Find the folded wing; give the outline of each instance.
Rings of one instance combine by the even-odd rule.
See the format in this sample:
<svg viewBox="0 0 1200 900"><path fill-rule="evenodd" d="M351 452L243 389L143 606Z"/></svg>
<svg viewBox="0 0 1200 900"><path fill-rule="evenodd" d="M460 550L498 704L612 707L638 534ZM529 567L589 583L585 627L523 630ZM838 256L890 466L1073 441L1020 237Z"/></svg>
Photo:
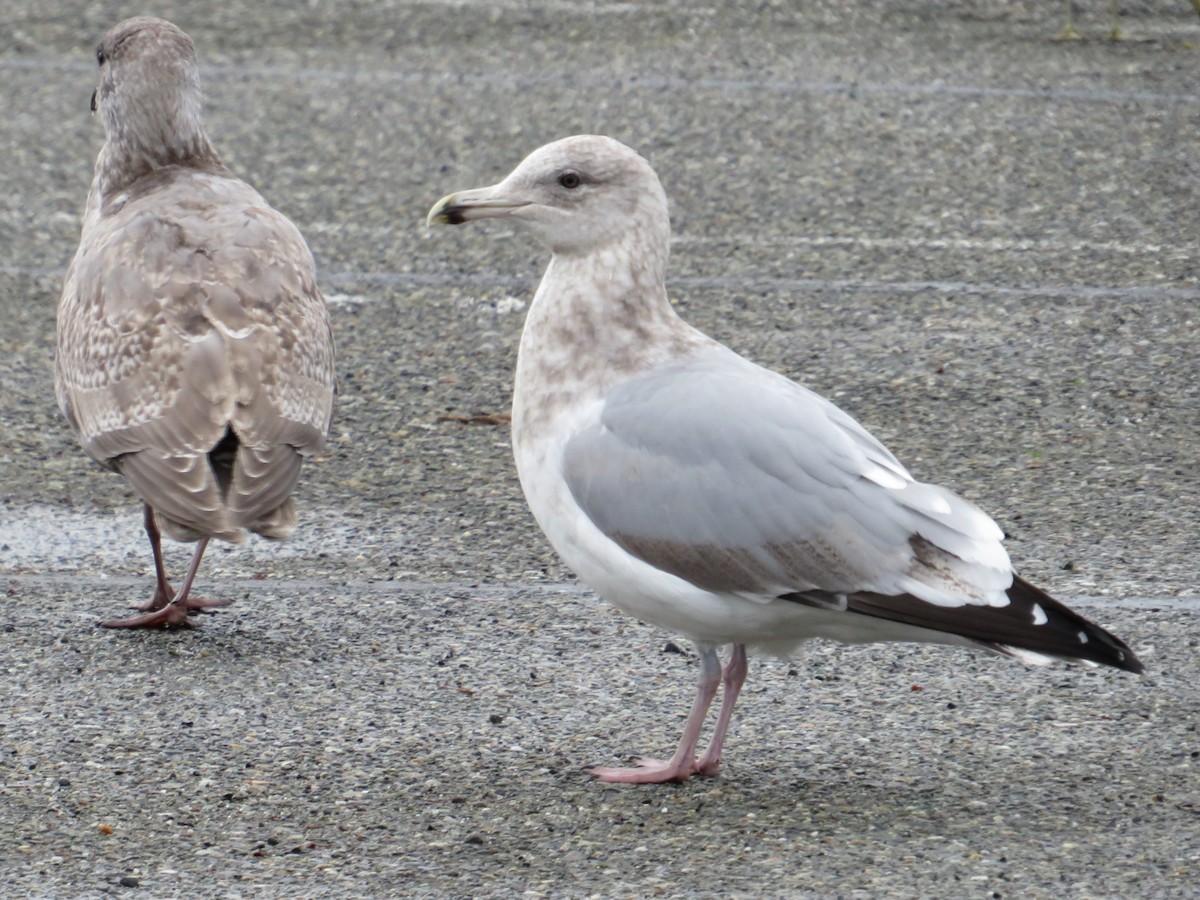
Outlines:
<svg viewBox="0 0 1200 900"><path fill-rule="evenodd" d="M243 182L229 176L188 170L163 170L89 222L65 285L59 316L58 391L60 402L88 454L104 465L120 470L180 538L211 534L234 540L246 528L275 537L287 537L296 521L288 496L296 481L302 456L320 449L331 418L334 390L332 337L309 251L293 225Z"/></svg>

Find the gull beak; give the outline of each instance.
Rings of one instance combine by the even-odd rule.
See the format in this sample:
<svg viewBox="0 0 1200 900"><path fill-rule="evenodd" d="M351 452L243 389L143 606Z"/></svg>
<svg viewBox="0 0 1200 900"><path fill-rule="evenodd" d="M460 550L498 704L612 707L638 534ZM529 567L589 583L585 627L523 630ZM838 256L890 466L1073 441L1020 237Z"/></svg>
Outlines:
<svg viewBox="0 0 1200 900"><path fill-rule="evenodd" d="M530 205L529 201L508 198L497 194L498 186L458 192L444 197L435 204L428 213L426 222L427 226L446 225L457 225L478 219L500 217L511 215L517 210Z"/></svg>

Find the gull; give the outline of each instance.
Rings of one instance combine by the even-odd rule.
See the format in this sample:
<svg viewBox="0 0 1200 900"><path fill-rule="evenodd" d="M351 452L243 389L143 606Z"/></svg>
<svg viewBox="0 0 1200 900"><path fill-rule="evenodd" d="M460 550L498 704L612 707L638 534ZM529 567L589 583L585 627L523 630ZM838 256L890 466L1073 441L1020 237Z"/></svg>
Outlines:
<svg viewBox="0 0 1200 900"><path fill-rule="evenodd" d="M670 234L666 194L647 160L612 138L582 134L542 146L495 186L450 194L430 209L428 224L457 224L498 217L527 228L552 254L521 335L513 398L512 441L520 483L533 514L553 547L586 584L624 612L682 635L694 642L701 662L698 690L678 748L670 760L641 760L632 768L595 768L589 772L605 782L654 783L717 775L725 736L748 666L748 649L787 657L814 637L844 642L917 641L983 648L1039 665L1057 657L1141 672L1144 667L1123 642L1015 574L997 525L979 508L944 487L918 481L862 425L831 402L783 376L754 364L686 323L670 304L664 283ZM722 682L723 696L710 744L697 756L704 720ZM733 646L723 670L718 648Z"/></svg>
<svg viewBox="0 0 1200 900"><path fill-rule="evenodd" d="M279 541L292 535L298 520L292 493L304 458L320 450L330 426L335 390L331 328L310 251L296 227L221 163L203 128L198 70L192 40L176 26L159 18L135 17L115 25L98 47L99 81L90 105L103 121L106 139L97 159L76 254L66 276L57 315L56 394L62 411L90 458L124 477L143 500L145 529L153 552L157 587L139 616L100 623L107 627L190 627L189 611L227 605L229 601L191 597L191 587L210 538L239 542L248 531ZM198 543L178 594L167 580L162 557L160 528L178 540Z"/></svg>

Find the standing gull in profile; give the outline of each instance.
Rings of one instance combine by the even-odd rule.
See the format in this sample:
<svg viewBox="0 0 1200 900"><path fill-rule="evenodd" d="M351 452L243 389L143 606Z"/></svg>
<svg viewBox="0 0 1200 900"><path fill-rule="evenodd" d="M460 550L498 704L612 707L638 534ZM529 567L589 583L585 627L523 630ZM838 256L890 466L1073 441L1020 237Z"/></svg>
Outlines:
<svg viewBox="0 0 1200 900"><path fill-rule="evenodd" d="M919 641L980 647L1038 664L1058 657L1142 672L1143 668L1126 644L1014 574L997 525L978 508L945 488L916 481L891 453L850 416L814 392L748 361L684 322L672 309L664 285L670 232L666 197L654 171L640 155L609 137L575 136L537 149L498 185L447 195L431 209L427 222L456 224L498 216L527 227L553 254L529 311L519 347L513 406L513 445L520 481L534 516L563 560L599 594L629 614L684 635L696 643L701 665L698 693L676 754L668 761L643 760L634 768L594 768L591 773L607 782L650 783L717 775L726 728L747 672L747 648L786 656L812 637L846 642ZM710 745L697 756L701 725L723 679L724 695ZM723 671L716 651L721 645L733 645Z"/></svg>
<svg viewBox="0 0 1200 900"><path fill-rule="evenodd" d="M202 126L200 85L193 43L183 31L161 18L137 17L119 23L105 35L97 51L100 74L91 109L102 118L107 139L97 158L77 252L67 274L58 311L56 390L60 406L90 458L125 477L143 500L145 528L155 557L156 587L141 616L101 623L109 628L189 626L188 612L229 603L191 597L191 587L209 538L240 542L248 531L273 539L289 538L298 523L292 494L304 456L320 451L331 421L335 390L332 332L310 252L297 228L222 164ZM178 540L198 542L187 574L177 594L165 577L159 527Z"/></svg>

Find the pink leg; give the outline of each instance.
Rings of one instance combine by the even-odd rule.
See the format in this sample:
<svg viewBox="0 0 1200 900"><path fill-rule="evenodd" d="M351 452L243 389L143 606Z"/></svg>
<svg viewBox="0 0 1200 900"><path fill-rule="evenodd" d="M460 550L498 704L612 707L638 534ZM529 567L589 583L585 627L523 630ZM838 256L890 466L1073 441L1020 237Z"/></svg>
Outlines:
<svg viewBox="0 0 1200 900"><path fill-rule="evenodd" d="M124 619L106 621L99 624L105 628L148 628L195 627L188 617L188 610L225 606L229 605L232 601L226 600L213 600L189 599L190 592L209 539L205 537L199 541L185 580L177 596L161 608L140 616Z"/></svg>
<svg viewBox="0 0 1200 900"><path fill-rule="evenodd" d="M715 650L711 648L699 648L701 667L697 694L680 743L673 757L669 760L639 759L634 768L595 768L588 773L605 782L640 784L687 780L697 769L695 754L705 717L718 688L721 678L721 666Z"/></svg>
<svg viewBox="0 0 1200 900"><path fill-rule="evenodd" d="M748 665L745 644L736 644L733 648L729 661L724 668L723 677L724 690L722 703L714 733L709 746L697 764L697 773L705 776L714 777L718 774L720 757L726 732L731 720L733 709L748 672Z"/></svg>
<svg viewBox="0 0 1200 900"><path fill-rule="evenodd" d="M135 604L134 608L144 612L157 611L166 606L175 596L175 591L170 585L165 572L161 548L161 534L157 525L152 507L147 502L144 506L144 526L152 548L156 574L156 591L150 600L141 604Z"/></svg>

